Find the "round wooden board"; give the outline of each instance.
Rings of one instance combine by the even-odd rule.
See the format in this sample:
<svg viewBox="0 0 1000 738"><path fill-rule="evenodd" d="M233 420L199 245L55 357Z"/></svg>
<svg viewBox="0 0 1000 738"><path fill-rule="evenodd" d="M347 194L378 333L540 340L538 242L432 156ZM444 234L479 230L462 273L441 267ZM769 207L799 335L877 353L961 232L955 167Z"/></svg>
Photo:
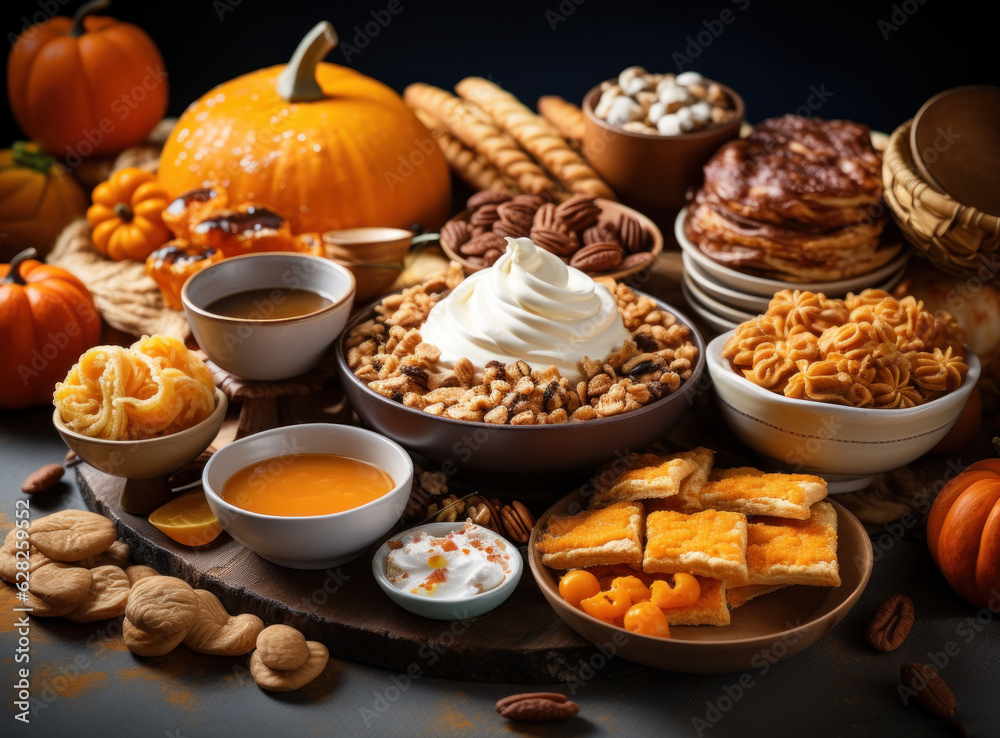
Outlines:
<svg viewBox="0 0 1000 738"><path fill-rule="evenodd" d="M151 566L159 572L184 579L194 587L213 591L231 613L253 613L269 624L284 623L301 630L307 638L325 643L333 655L384 668L435 677L487 682L548 683L583 680L594 675L589 663L598 650L566 626L554 613L530 576L523 576L514 594L500 607L475 619L442 622L419 618L393 604L378 587L371 573L371 559L377 546L350 564L326 571L300 571L283 568L267 562L224 534L213 543L195 550L175 543L149 524L144 517L123 512L117 502L125 481L82 463L77 468L81 492L90 508L114 521L120 537L132 548L132 562ZM610 676L639 668L623 659L613 659L601 673Z"/></svg>

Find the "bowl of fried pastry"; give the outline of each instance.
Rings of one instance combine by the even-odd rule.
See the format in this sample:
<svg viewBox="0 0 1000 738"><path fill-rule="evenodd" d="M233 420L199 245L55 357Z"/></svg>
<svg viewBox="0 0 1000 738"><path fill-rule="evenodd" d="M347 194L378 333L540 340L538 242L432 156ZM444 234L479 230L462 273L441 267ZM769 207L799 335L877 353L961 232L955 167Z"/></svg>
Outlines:
<svg viewBox="0 0 1000 738"><path fill-rule="evenodd" d="M494 265L465 278L457 262L449 271L384 299L355 316L341 337L337 361L345 394L363 422L411 450L461 469L519 474L587 472L620 451L642 448L678 422L700 390L705 344L688 319L675 308L613 280L594 280L524 239L510 239L509 252Z"/></svg>
<svg viewBox="0 0 1000 738"><path fill-rule="evenodd" d="M529 541L528 562L543 595L568 626L609 653L649 666L679 672L718 673L758 668L796 654L816 642L837 625L861 596L872 569L872 547L861 523L842 506L827 499L827 483L814 475L769 473L748 467L715 469L713 450L701 447L668 455L632 454L605 465L588 485L559 501L539 518Z"/></svg>
<svg viewBox="0 0 1000 738"><path fill-rule="evenodd" d="M965 335L952 316L943 311L932 313L912 295L899 299L881 290L869 289L840 299L789 289L774 295L767 311L713 340L708 347L708 365L724 420L745 443L775 464L825 476L837 492L865 487L875 475L909 463L933 448L955 423L982 371L979 359L964 342Z"/></svg>

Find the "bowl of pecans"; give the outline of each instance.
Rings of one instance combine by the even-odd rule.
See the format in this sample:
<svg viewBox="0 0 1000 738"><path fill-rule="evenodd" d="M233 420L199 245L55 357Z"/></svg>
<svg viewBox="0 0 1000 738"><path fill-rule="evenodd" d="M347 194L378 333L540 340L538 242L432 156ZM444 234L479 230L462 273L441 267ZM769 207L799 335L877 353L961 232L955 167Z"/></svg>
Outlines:
<svg viewBox="0 0 1000 738"><path fill-rule="evenodd" d="M663 249L663 236L656 224L642 213L613 201L580 194L559 203L550 202L540 195L527 194L515 195L484 189L471 196L467 202L467 209L453 217L441 228L440 243L448 257L460 263L467 275L492 265L504 253L506 237L529 237L540 247L558 256L571 266L591 275L623 279L650 266Z"/></svg>
<svg viewBox="0 0 1000 738"><path fill-rule="evenodd" d="M340 339L336 360L342 388L363 423L415 452L462 470L525 474L584 472L616 456L646 446L675 425L692 404L696 393L704 391L705 343L688 318L670 306L624 284L601 278L591 287L621 315L625 339L620 348L598 359L576 356L576 344L565 344L576 366L563 365L563 370L539 362L459 359L454 362L443 361L440 347L423 340L420 329L429 327L428 314L466 280L476 280L483 272L464 278L458 263L448 273L434 276L423 283L384 298L376 305L355 315ZM491 300L498 325L502 322L502 308Z"/></svg>

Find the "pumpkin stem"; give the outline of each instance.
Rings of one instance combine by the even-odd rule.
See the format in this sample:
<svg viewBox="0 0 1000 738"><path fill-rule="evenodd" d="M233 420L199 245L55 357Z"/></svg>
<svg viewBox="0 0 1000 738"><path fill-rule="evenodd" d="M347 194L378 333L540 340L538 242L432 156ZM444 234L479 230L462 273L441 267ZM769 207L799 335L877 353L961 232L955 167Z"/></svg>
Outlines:
<svg viewBox="0 0 1000 738"><path fill-rule="evenodd" d="M322 21L312 28L299 44L290 61L278 77L276 87L279 96L289 102L301 102L321 99L325 96L316 78L316 67L336 46L339 40L333 26L327 21Z"/></svg>
<svg viewBox="0 0 1000 738"><path fill-rule="evenodd" d="M68 34L70 37L81 37L86 31L83 25L84 18L88 15L96 11L104 10L111 5L111 0L91 0L78 8L73 17L73 24Z"/></svg>
<svg viewBox="0 0 1000 738"><path fill-rule="evenodd" d="M37 256L37 251L33 248L28 248L14 256L9 265L8 273L4 279L0 283L5 284L15 284L23 286L27 283L20 273L20 268L22 263Z"/></svg>
<svg viewBox="0 0 1000 738"><path fill-rule="evenodd" d="M125 223L129 223L133 220L134 214L132 209L127 203L121 202L115 204L113 209L116 216Z"/></svg>
<svg viewBox="0 0 1000 738"><path fill-rule="evenodd" d="M48 173L57 160L34 142L22 141L15 141L12 145L12 159L15 166L30 169L44 174Z"/></svg>

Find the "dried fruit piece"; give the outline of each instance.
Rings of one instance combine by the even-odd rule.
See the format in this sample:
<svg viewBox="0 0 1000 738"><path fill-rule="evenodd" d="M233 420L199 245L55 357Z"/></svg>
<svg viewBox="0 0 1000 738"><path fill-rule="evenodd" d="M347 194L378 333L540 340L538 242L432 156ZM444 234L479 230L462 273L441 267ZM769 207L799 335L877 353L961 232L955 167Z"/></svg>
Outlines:
<svg viewBox="0 0 1000 738"><path fill-rule="evenodd" d="M73 610L65 615L68 620L79 623L86 623L115 618L124 613L129 596L130 584L127 576L121 568L110 564L89 569L93 582L85 599Z"/></svg>
<svg viewBox="0 0 1000 738"><path fill-rule="evenodd" d="M915 612L912 600L904 594L894 594L888 598L880 605L867 629L866 636L870 645L882 652L890 652L902 645L909 633L915 621Z"/></svg>
<svg viewBox="0 0 1000 738"><path fill-rule="evenodd" d="M122 541L116 539L107 550L95 556L91 556L73 563L78 566L90 569L102 566L114 566L120 568L124 568L128 561L130 554L130 547Z"/></svg>
<svg viewBox="0 0 1000 738"><path fill-rule="evenodd" d="M27 494L32 494L50 489L52 487L61 480L64 474L65 470L62 464L53 463L44 466L29 475L25 479L22 484L21 491Z"/></svg>
<svg viewBox="0 0 1000 738"><path fill-rule="evenodd" d="M313 641L307 641L309 654L305 662L298 668L286 671L273 669L264 664L259 651L254 651L251 657L250 666L251 675L260 687L269 691L282 692L293 691L300 688L320 675L325 668L329 660L329 651L323 644Z"/></svg>
<svg viewBox="0 0 1000 738"><path fill-rule="evenodd" d="M35 520L28 527L29 539L39 551L54 561L73 562L105 552L117 539L116 531L112 522L100 515L91 512L78 510L63 510Z"/></svg>
<svg viewBox="0 0 1000 738"><path fill-rule="evenodd" d="M900 675L903 684L907 691L904 697L904 702L908 701L908 696L913 696L920 705L931 714L943 718L950 718L955 715L957 708L957 701L951 690L940 676L928 665L916 663L908 663L901 666Z"/></svg>
<svg viewBox="0 0 1000 738"><path fill-rule="evenodd" d="M135 586L137 582L148 577L159 576L159 573L151 567L140 565L134 565L126 568L125 572L129 580L131 586Z"/></svg>
<svg viewBox="0 0 1000 738"><path fill-rule="evenodd" d="M566 719L576 715L579 711L579 705L560 693L541 692L511 695L498 701L496 705L496 710L499 715L510 720L525 721L549 721Z"/></svg>
<svg viewBox="0 0 1000 738"><path fill-rule="evenodd" d="M150 513L148 522L176 542L189 546L199 546L207 544L219 536L222 531L221 524L209 507L204 492L200 489L178 496Z"/></svg>
<svg viewBox="0 0 1000 738"><path fill-rule="evenodd" d="M230 615L215 595L207 590L194 590L198 600L198 614L183 640L184 644L192 650L202 654L228 656L237 656L248 653L254 649L258 636L264 629L263 621L253 614Z"/></svg>
<svg viewBox="0 0 1000 738"><path fill-rule="evenodd" d="M305 637L296 629L286 625L278 625L267 626L258 636L256 643L257 653L263 664L271 669L285 671L297 669L305 663L309 656L309 649Z"/></svg>
<svg viewBox="0 0 1000 738"><path fill-rule="evenodd" d="M128 619L138 628L154 635L164 638L179 632L186 632L196 619L199 607L199 600L193 589L185 582L177 578L164 576L156 576L143 579L132 588L125 614Z"/></svg>

